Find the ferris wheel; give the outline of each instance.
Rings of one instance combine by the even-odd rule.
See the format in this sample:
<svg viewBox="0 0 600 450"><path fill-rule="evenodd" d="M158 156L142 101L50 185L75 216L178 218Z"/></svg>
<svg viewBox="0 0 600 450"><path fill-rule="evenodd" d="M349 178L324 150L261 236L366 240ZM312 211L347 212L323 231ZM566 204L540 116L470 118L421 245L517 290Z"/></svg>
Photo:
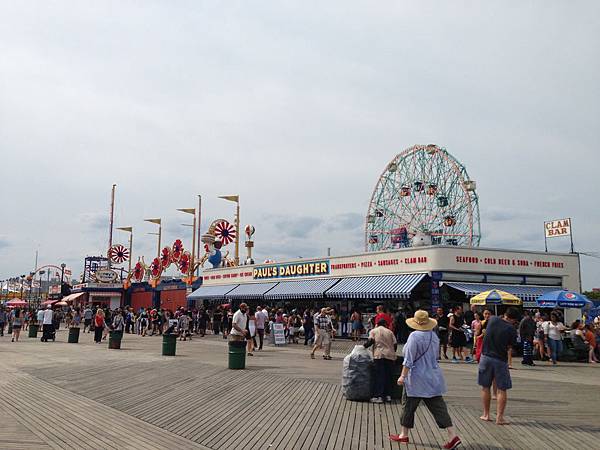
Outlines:
<svg viewBox="0 0 600 450"><path fill-rule="evenodd" d="M475 181L470 180L465 167L443 148L432 145L416 145L405 150L396 156L387 166L381 175L373 192L366 219L365 236L365 247L367 251L372 251L423 245L445 245L478 246L480 241L479 207Z"/></svg>

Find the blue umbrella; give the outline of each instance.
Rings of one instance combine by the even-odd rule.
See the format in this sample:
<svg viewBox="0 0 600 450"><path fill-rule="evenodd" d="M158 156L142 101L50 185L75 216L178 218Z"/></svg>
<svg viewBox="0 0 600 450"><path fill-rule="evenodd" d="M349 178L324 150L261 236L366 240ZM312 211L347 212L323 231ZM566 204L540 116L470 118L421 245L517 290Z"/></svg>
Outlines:
<svg viewBox="0 0 600 450"><path fill-rule="evenodd" d="M579 293L567 290L557 290L548 292L539 297L536 301L537 307L549 308L553 308L557 307L562 308L576 308L578 309L591 307L592 303L587 297Z"/></svg>

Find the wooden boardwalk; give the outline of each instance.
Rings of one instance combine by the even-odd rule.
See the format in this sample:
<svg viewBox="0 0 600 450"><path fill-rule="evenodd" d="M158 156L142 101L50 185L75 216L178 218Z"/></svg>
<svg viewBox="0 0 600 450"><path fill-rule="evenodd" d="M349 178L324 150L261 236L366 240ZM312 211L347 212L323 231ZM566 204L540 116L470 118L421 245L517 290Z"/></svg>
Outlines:
<svg viewBox="0 0 600 450"><path fill-rule="evenodd" d="M223 340L212 338L178 343L178 357L160 357L160 338L125 337L122 351L109 351L105 345L92 345L90 335L83 335L81 344L52 343L44 344L32 339L16 344L0 340L0 386L5 401L0 436L0 448L27 448L238 449L439 449L446 438L425 408L419 410L409 446L388 441L388 434L399 432L401 407L395 403L381 405L346 401L340 390L341 358L330 362L308 359L304 345L281 349L267 348L263 353L248 359L248 371L226 370L226 346ZM450 392L447 397L451 414L466 449L543 449L600 448L600 420L596 414L600 369L578 365L515 371L515 388L507 410L513 425L500 427L479 420L478 390L474 382L475 366L444 364ZM570 370L579 383L568 382ZM339 343L342 352L347 343Z"/></svg>

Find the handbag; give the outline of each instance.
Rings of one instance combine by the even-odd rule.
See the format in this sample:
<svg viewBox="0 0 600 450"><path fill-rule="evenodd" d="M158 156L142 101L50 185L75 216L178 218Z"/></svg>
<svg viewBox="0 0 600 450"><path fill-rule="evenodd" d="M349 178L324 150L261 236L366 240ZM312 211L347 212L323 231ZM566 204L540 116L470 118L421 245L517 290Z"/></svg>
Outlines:
<svg viewBox="0 0 600 450"><path fill-rule="evenodd" d="M415 365L429 350L431 346L433 336L433 332L430 332L430 339L427 347L426 348L424 352L423 352L417 357L413 360L413 365Z"/></svg>

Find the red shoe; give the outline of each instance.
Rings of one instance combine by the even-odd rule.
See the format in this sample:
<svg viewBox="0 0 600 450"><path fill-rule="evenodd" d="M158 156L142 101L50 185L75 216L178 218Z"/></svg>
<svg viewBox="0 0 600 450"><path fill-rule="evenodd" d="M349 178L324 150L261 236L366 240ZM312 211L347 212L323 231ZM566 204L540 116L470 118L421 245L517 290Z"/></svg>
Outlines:
<svg viewBox="0 0 600 450"><path fill-rule="evenodd" d="M462 443L459 437L457 436L455 436L452 440L444 444L443 447L445 449L456 449Z"/></svg>
<svg viewBox="0 0 600 450"><path fill-rule="evenodd" d="M407 437L400 437L400 435L389 435L389 438L391 441L403 443L407 443L409 442L409 438Z"/></svg>

